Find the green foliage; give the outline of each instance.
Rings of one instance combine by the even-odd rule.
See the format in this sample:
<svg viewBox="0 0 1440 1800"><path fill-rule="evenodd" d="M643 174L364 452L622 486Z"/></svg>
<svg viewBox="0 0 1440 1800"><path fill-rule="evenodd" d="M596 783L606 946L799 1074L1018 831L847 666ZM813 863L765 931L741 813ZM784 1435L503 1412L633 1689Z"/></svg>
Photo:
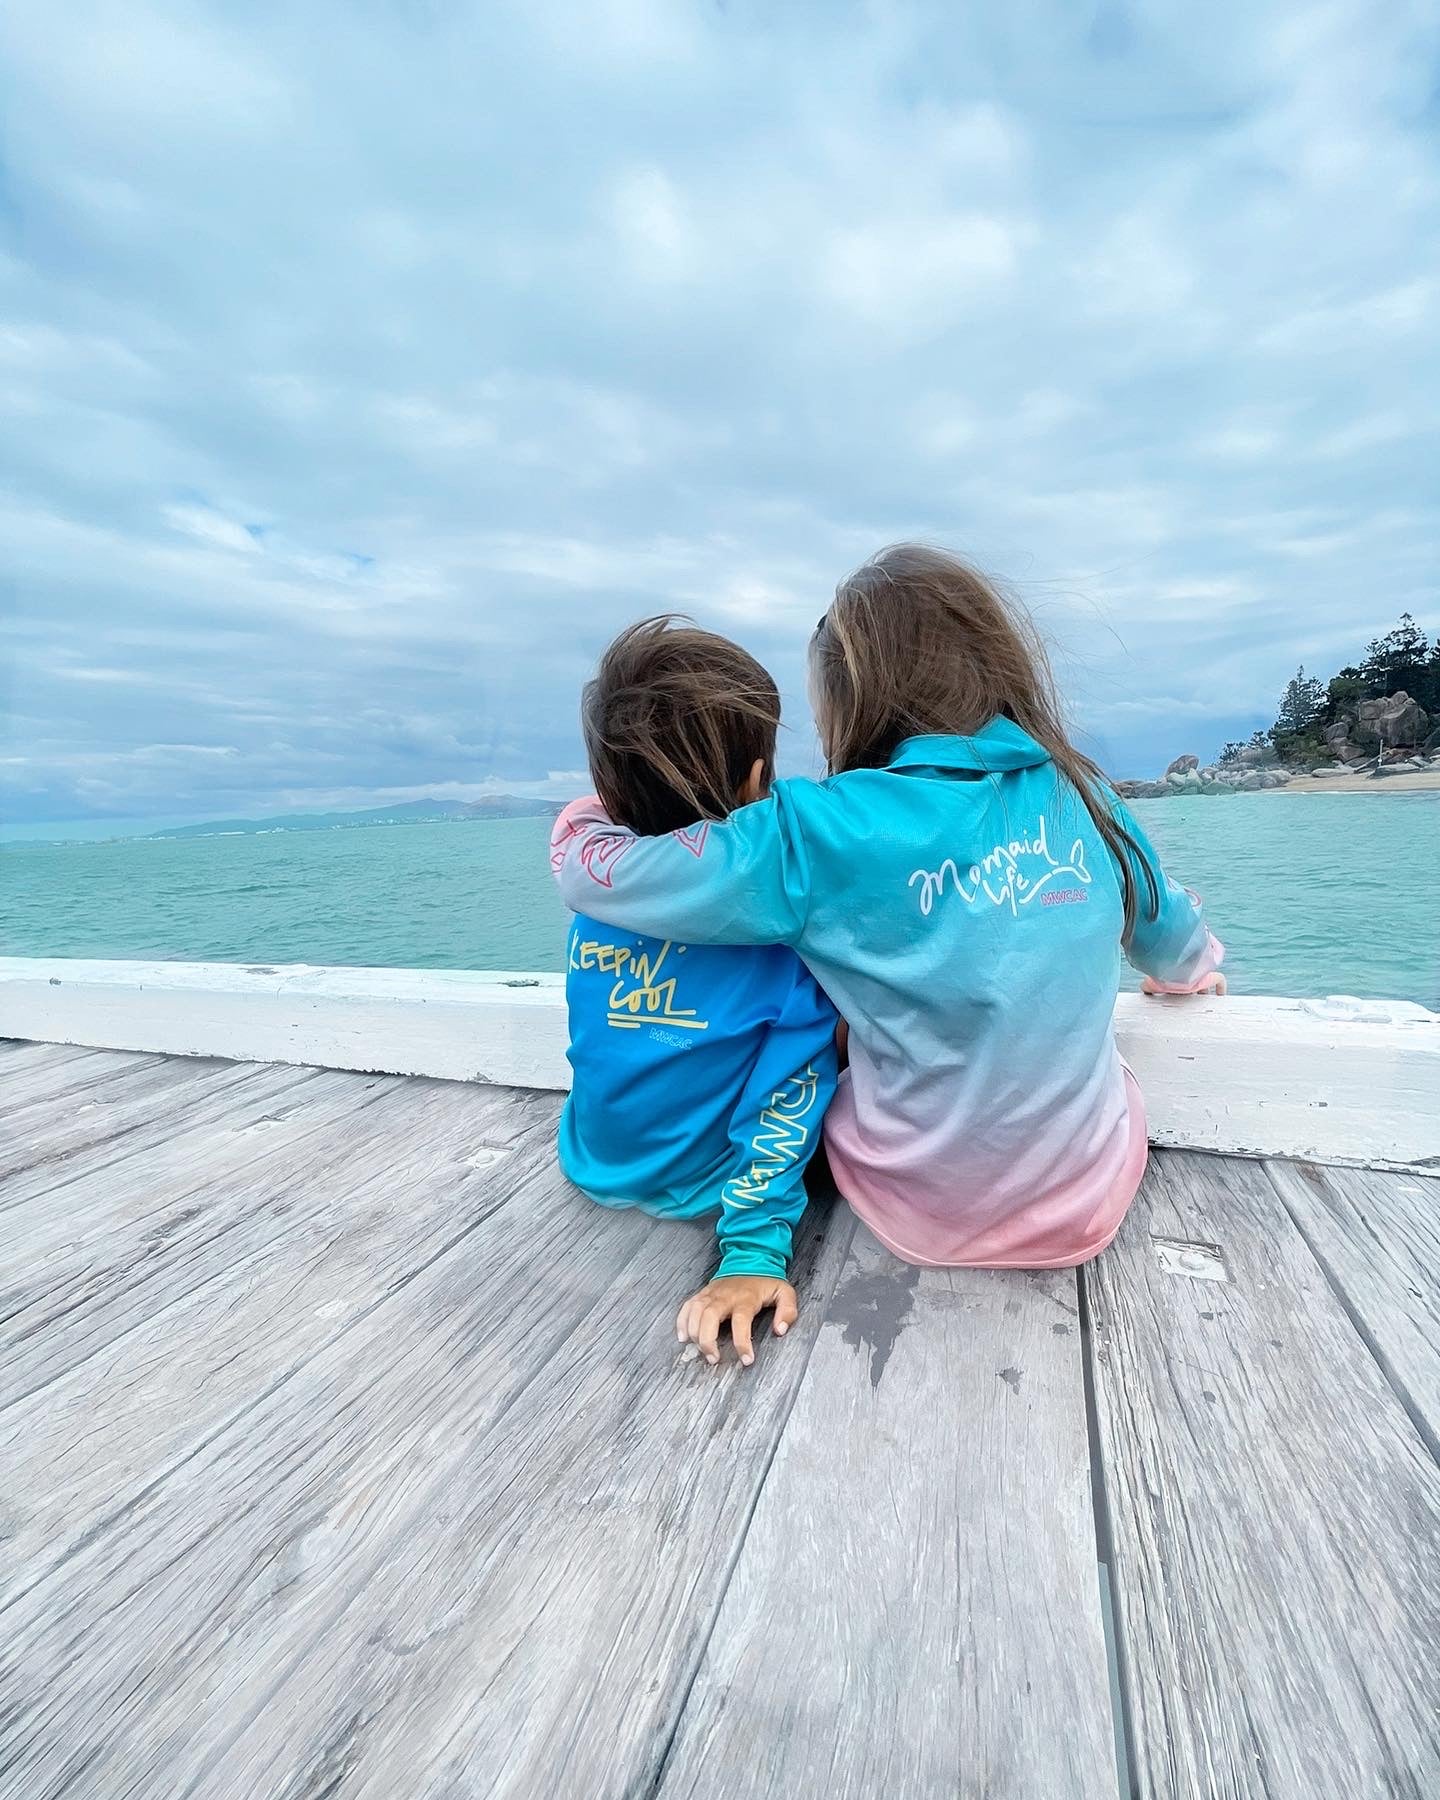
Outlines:
<svg viewBox="0 0 1440 1800"><path fill-rule="evenodd" d="M1230 741L1225 744L1220 753L1218 760L1220 765L1229 765L1237 763L1245 745L1239 741Z"/></svg>
<svg viewBox="0 0 1440 1800"><path fill-rule="evenodd" d="M1294 733L1282 733L1273 727L1271 737L1278 759L1288 767L1311 768L1331 759L1331 752L1323 737L1321 728L1317 724L1302 732Z"/></svg>
<svg viewBox="0 0 1440 1800"><path fill-rule="evenodd" d="M1376 696L1389 695L1403 690L1416 699L1415 686L1423 678L1432 654L1425 633L1417 626L1411 614L1405 612L1396 628L1371 642L1361 665L1361 673L1370 694Z"/></svg>
<svg viewBox="0 0 1440 1800"><path fill-rule="evenodd" d="M1326 685L1317 678L1308 677L1302 665L1288 683L1281 700L1276 720L1269 735L1273 741L1278 735L1293 736L1303 733L1318 720L1325 707L1327 696Z"/></svg>
<svg viewBox="0 0 1440 1800"><path fill-rule="evenodd" d="M1361 701L1405 691L1431 716L1432 727L1440 722L1440 637L1433 644L1407 611L1393 629L1371 641L1358 667L1347 664L1326 682L1306 675L1303 665L1285 688L1275 722L1268 733L1255 735L1272 743L1283 763L1310 767L1332 755L1324 737L1326 727L1348 715L1355 716ZM1220 759L1234 761L1242 745L1228 744Z"/></svg>
<svg viewBox="0 0 1440 1800"><path fill-rule="evenodd" d="M1311 767L1323 759L1327 750L1323 735L1323 719L1329 698L1326 684L1317 678L1308 676L1302 664L1286 686L1275 722L1267 736L1281 762L1289 766Z"/></svg>
<svg viewBox="0 0 1440 1800"><path fill-rule="evenodd" d="M1348 666L1339 671L1328 683L1325 716L1326 722L1332 722L1345 712L1353 712L1361 699L1368 697L1364 677L1358 669Z"/></svg>

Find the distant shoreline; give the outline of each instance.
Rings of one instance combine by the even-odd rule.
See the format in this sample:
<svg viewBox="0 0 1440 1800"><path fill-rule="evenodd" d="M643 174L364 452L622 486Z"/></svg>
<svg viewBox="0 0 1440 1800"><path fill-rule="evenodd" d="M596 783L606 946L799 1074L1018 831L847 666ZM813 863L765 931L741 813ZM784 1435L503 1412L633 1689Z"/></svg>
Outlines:
<svg viewBox="0 0 1440 1800"><path fill-rule="evenodd" d="M1285 784L1266 791L1281 793L1304 791L1335 793L1367 793L1440 791L1440 767L1424 770L1401 770L1381 776L1348 772L1325 773L1319 776L1297 776Z"/></svg>
<svg viewBox="0 0 1440 1800"><path fill-rule="evenodd" d="M1375 795L1402 792L1440 792L1440 765L1426 770L1405 769L1381 776L1347 771L1326 772L1318 776L1298 775L1257 788L1225 787L1219 792L1289 794L1308 792ZM1201 789L1177 787L1165 793L1133 795L1128 803L1144 800L1164 800L1189 796L1208 798L1215 796L1216 788Z"/></svg>
<svg viewBox="0 0 1440 1800"><path fill-rule="evenodd" d="M1440 792L1440 766L1425 770L1405 769L1378 778L1368 773L1330 772L1317 776L1296 775L1284 782L1261 789L1233 791L1291 794L1304 792L1358 794ZM112 837L76 838L25 837L0 834L0 848L91 846L135 841L153 842L202 841L219 837L275 835L281 833L307 834L316 827L269 826L262 830L239 830L217 821L217 829L122 833ZM492 818L386 820L385 824L513 823L518 819ZM330 825L321 830L379 829L381 820L364 824ZM1188 791L1179 788L1170 794L1142 796L1151 799L1171 799Z"/></svg>

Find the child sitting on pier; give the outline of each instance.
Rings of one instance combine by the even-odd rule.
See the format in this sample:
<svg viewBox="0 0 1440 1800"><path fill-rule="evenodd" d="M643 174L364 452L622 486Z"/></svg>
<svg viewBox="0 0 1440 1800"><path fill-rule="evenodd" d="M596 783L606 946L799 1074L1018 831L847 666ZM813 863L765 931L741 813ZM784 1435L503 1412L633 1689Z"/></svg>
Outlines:
<svg viewBox="0 0 1440 1800"><path fill-rule="evenodd" d="M825 1128L829 1161L842 1194L879 1239L907 1261L940 1266L1068 1267L1096 1255L1113 1237L1138 1187L1148 1155L1142 1096L1116 1050L1112 1019L1122 952L1164 992L1217 989L1220 951L1193 896L1167 880L1138 823L1065 731L1039 641L988 580L956 558L923 545L888 549L841 583L810 644L811 693L831 778L779 781L768 797L699 832L638 838L592 803L576 802L561 819L557 870L566 902L617 926L683 937L687 944L766 943L795 949L849 1022L849 1063Z"/></svg>
<svg viewBox="0 0 1440 1800"><path fill-rule="evenodd" d="M757 1313L773 1307L773 1332L782 1336L797 1315L796 1295L787 1280L793 1227L806 1204L803 1176L836 1084L835 1012L795 952L781 947L707 947L611 927L580 911L568 939L567 986L573 1088L560 1125L560 1161L567 1177L602 1205L640 1208L660 1218L692 1218L716 1212L720 1257L717 1275L680 1307L676 1333L716 1363L720 1327L727 1319L742 1364L753 1362L752 1323ZM764 797L772 779L780 706L776 685L752 656L723 638L661 617L628 628L607 650L584 697L582 726L599 803L625 835L594 844L573 839L561 815L551 849L557 876L573 852L586 870L587 891L606 892L622 855L635 843L662 838L691 860L701 857L712 823Z"/></svg>

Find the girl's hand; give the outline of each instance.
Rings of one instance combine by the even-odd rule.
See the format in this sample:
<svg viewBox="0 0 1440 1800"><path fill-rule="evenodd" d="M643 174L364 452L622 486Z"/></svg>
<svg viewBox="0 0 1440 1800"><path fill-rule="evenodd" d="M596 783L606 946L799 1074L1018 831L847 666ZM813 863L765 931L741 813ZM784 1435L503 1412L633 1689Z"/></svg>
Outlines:
<svg viewBox="0 0 1440 1800"><path fill-rule="evenodd" d="M1164 996L1210 994L1223 997L1227 992L1226 977L1216 970L1200 978L1192 985L1184 986L1159 982L1148 976L1142 980L1142 993L1148 996Z"/></svg>
<svg viewBox="0 0 1440 1800"><path fill-rule="evenodd" d="M676 1320L677 1339L682 1343L697 1343L706 1361L713 1366L719 1363L719 1329L728 1318L738 1358L744 1367L753 1364L752 1324L756 1314L773 1306L772 1333L782 1337L799 1316L796 1291L787 1281L765 1276L731 1276L712 1280L682 1305Z"/></svg>

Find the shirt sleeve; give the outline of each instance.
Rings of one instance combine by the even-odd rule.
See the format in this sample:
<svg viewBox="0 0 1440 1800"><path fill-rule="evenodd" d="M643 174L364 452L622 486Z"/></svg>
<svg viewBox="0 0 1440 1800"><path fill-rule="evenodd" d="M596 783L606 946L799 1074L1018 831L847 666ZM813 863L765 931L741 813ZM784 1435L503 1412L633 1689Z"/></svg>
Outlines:
<svg viewBox="0 0 1440 1800"><path fill-rule="evenodd" d="M793 1230L805 1207L804 1171L819 1141L822 1121L836 1086L836 1013L810 974L797 965L796 979L759 1054L732 1118L730 1137L735 1161L720 1194L721 1214L716 1228L721 1255L717 1274L785 1277L791 1257Z"/></svg>
<svg viewBox="0 0 1440 1800"><path fill-rule="evenodd" d="M1134 840L1141 856L1126 853L1136 883L1137 913L1133 934L1124 949L1128 960L1162 993L1195 994L1211 983L1224 958L1224 947L1208 928L1199 896L1167 878L1152 844L1129 808L1117 799L1114 803L1116 819ZM1158 893L1158 906L1152 918L1147 866Z"/></svg>
<svg viewBox="0 0 1440 1800"><path fill-rule="evenodd" d="M645 934L703 944L794 944L803 928L808 906L810 864L791 797L782 783L768 799L740 809L725 822L703 822L663 836L641 837L611 822L597 798L573 801L556 819L551 841L551 865L566 906L610 925Z"/></svg>

